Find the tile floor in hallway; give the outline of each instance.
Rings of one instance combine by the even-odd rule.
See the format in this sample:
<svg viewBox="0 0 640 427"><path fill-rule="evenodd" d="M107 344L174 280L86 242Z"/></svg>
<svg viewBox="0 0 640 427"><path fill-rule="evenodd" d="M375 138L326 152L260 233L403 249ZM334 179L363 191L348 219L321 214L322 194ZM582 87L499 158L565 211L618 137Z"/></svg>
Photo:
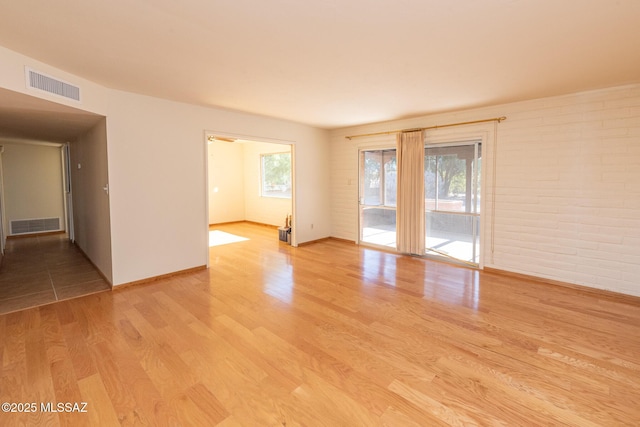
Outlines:
<svg viewBox="0 0 640 427"><path fill-rule="evenodd" d="M67 234L57 234L7 239L4 260L0 269L0 314L11 312L102 291L109 290L110 286L76 246L69 240Z"/></svg>

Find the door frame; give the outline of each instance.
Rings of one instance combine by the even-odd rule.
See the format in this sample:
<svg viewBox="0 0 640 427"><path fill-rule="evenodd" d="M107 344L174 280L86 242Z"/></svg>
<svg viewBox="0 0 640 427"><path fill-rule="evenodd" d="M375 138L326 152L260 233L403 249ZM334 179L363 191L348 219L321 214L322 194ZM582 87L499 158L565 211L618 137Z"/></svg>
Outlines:
<svg viewBox="0 0 640 427"><path fill-rule="evenodd" d="M72 184L71 179L71 164L70 145L67 141L61 148L63 183L63 194L64 204L65 226L68 238L71 242L75 241L74 231L73 210Z"/></svg>
<svg viewBox="0 0 640 427"><path fill-rule="evenodd" d="M291 233L291 246L298 247L296 234L298 219L296 204L296 142L292 141L254 135L232 133L224 131L210 130L205 129L203 139L204 167L205 189L205 240L206 266L208 269L210 265L209 258L209 196L209 148L208 137L213 136L246 141L259 142L284 145L289 145L291 152L291 176L292 184L291 207L292 216Z"/></svg>
<svg viewBox="0 0 640 427"><path fill-rule="evenodd" d="M495 171L492 171L495 160L495 141L492 140L491 135L495 137L495 133L487 131L485 126L484 130L472 131L462 131L453 129L443 130L442 133L432 131L426 135L424 143L426 148L431 145L435 146L456 145L478 141L482 147L482 158L481 167L479 171L481 176L480 193L479 191L480 202L479 231L478 235L480 240L479 251L479 261L476 268L483 270L485 265L487 242L493 233L489 228L489 220L494 213L488 211L490 206L488 200L489 196L494 197L493 190L495 187ZM492 188L491 193L488 187Z"/></svg>
<svg viewBox="0 0 640 427"><path fill-rule="evenodd" d="M480 263L482 248L483 237L481 233L483 222L482 213L484 209L482 207L483 198L481 193L484 187L482 184L484 161L482 161L480 170L476 167L473 172L472 183L472 189L479 185L480 189L475 191L475 198L480 197L480 205L476 201L475 205L480 211L475 213L478 219L478 225L477 229L474 220L472 227L474 231L472 235L478 239L477 254L474 241L472 254L477 255L478 263L465 261L452 256L448 256L444 254L440 254L441 257L449 258L454 262L458 262L471 265L476 268L480 268ZM482 159L478 155L479 147L484 154L483 146L483 142L482 138L468 139L466 138L462 140L442 142L437 143L433 142L424 144L424 149L447 148L452 147L473 146L474 156L474 160ZM439 256L429 254L429 251L425 244L426 256ZM428 211L425 206L425 217Z"/></svg>
<svg viewBox="0 0 640 427"><path fill-rule="evenodd" d="M396 151L396 157L397 155L397 146L381 145L379 146L364 146L358 147L358 172L357 205L357 234L356 244L360 245L360 244L389 251L397 251L397 246L392 248L393 247L367 242L362 240L362 213L363 199L364 197L362 193L364 182L363 183L364 159L363 153L369 151L388 151L392 150ZM387 209L383 204L380 208ZM382 169L384 168L384 164L382 164Z"/></svg>

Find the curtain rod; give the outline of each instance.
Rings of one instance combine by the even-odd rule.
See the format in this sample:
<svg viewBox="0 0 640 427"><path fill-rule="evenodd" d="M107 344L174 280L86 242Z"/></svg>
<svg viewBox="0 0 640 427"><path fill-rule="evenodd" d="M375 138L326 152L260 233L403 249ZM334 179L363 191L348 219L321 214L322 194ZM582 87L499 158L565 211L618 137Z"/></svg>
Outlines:
<svg viewBox="0 0 640 427"><path fill-rule="evenodd" d="M441 125L436 125L425 127L419 128L388 131L379 132L346 136L346 138L350 140L354 138L381 135L398 134L396 133L415 131L421 131L441 128L457 126L473 124L489 122L500 122L507 119L506 115L501 117L498 117L486 119L472 121L453 123Z"/></svg>

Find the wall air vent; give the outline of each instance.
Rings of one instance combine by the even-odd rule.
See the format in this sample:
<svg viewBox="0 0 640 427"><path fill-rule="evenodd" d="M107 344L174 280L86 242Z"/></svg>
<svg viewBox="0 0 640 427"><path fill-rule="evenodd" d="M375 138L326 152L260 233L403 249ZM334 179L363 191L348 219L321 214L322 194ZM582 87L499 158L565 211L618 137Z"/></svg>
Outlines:
<svg viewBox="0 0 640 427"><path fill-rule="evenodd" d="M15 220L10 221L10 235L16 235L38 233L54 231L61 231L60 224L60 218L43 218L39 219Z"/></svg>
<svg viewBox="0 0 640 427"><path fill-rule="evenodd" d="M40 90L72 100L80 102L80 88L71 84L36 71L27 67L26 72L27 88Z"/></svg>

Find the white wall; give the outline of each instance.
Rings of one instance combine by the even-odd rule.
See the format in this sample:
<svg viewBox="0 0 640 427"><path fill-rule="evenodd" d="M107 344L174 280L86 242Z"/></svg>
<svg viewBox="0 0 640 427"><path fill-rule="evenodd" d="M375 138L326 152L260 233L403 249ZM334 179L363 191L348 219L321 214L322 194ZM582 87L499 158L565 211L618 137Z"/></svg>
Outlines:
<svg viewBox="0 0 640 427"><path fill-rule="evenodd" d="M209 191L209 224L215 224L245 220L244 173L244 159L243 144L237 144L228 142L214 141L208 145L208 151L209 159L208 163Z"/></svg>
<svg viewBox="0 0 640 427"><path fill-rule="evenodd" d="M242 144L244 147L244 189L246 220L264 224L279 226L284 226L286 217L292 213L292 200L283 198L261 197L261 154L290 152L292 148L288 145L256 142L246 142Z"/></svg>
<svg viewBox="0 0 640 427"><path fill-rule="evenodd" d="M0 145L4 145L3 162L4 186L5 191L4 195L7 233L10 235L9 221L17 220L47 218L60 218L60 230L65 228L64 219L63 178L62 173L61 150L59 146L28 144L14 144L0 141Z"/></svg>
<svg viewBox="0 0 640 427"><path fill-rule="evenodd" d="M485 137L484 158L487 173L483 176L484 202L483 258L485 266L639 296L640 256L640 85L635 85L531 101L331 131L331 150L332 236L353 240L357 239L357 218L358 146L372 141L365 139L346 140L345 135L436 125L505 115L509 118L498 125L495 144L492 124L449 128L428 132L428 139L458 139L474 135ZM492 211L492 194L495 190L495 216ZM497 175L492 174L494 156Z"/></svg>
<svg viewBox="0 0 640 427"><path fill-rule="evenodd" d="M73 201L74 235L76 243L110 282L113 280L111 248L109 194L103 189L108 183L106 119L102 119L91 130L74 141L70 145L72 195Z"/></svg>

